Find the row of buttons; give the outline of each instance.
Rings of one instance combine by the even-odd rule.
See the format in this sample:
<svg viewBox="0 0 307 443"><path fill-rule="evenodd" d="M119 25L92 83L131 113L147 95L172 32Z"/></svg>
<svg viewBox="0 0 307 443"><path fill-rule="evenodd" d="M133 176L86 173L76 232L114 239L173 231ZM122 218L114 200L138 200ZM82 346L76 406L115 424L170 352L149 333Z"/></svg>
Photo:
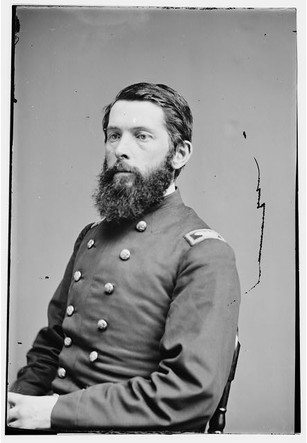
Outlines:
<svg viewBox="0 0 307 443"><path fill-rule="evenodd" d="M102 331L106 330L108 326L108 322L104 319L100 319L97 324L98 329ZM93 363L98 359L98 355L97 351L92 351L89 355L89 360L92 364ZM57 372L58 376L62 379L66 377L66 372L65 368L61 367L59 367ZM64 345L65 347L69 347L72 345L72 341L71 337L65 337L64 341Z"/></svg>
<svg viewBox="0 0 307 443"><path fill-rule="evenodd" d="M125 261L129 259L131 255L130 251L128 249L124 249L120 252L119 257L124 261ZM147 227L147 223L145 221L141 221L136 225L136 229L140 232L144 232L145 231ZM112 284L108 282L105 286L105 291L108 293L112 293L114 288ZM75 271L74 275L74 279L76 283L77 282L81 279L82 275L81 271L77 270L79 271ZM95 244L95 240L94 239L90 239L87 244L88 249L92 248Z"/></svg>
<svg viewBox="0 0 307 443"><path fill-rule="evenodd" d="M120 252L119 256L121 260L125 261L129 259L131 255L130 251L128 249L124 249ZM98 330L103 331L107 329L108 325L107 321L104 319L100 319L97 323ZM114 284L109 282L105 284L104 289L106 294L112 294L114 290ZM144 221L139 221L136 226L137 231L141 232L145 231L147 227L147 223ZM92 351L89 355L89 362L93 363L98 359L98 355L97 351ZM65 368L61 367L57 371L59 378L66 378L66 372ZM69 305L66 310L67 316L72 316L75 310L74 305ZM74 274L74 279L76 283L81 279L82 275L81 271L77 270ZM64 347L70 347L72 344L72 339L69 337L65 337L64 342ZM91 249L95 244L95 239L90 239L87 244L88 249Z"/></svg>

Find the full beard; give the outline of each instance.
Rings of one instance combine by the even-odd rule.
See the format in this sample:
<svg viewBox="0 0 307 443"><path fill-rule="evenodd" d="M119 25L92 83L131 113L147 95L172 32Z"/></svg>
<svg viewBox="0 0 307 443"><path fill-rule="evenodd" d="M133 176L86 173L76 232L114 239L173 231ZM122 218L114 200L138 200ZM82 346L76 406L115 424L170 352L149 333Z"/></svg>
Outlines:
<svg viewBox="0 0 307 443"><path fill-rule="evenodd" d="M103 168L98 177L98 183L97 188L93 195L94 203L101 217L105 218L107 222L120 222L126 220L135 220L155 206L159 204L163 200L165 192L170 185L173 179L173 168L171 164L172 153L169 153L161 165L144 176L139 172L137 168L129 167L122 161L117 162L112 168L108 168L106 159L104 162Z"/></svg>

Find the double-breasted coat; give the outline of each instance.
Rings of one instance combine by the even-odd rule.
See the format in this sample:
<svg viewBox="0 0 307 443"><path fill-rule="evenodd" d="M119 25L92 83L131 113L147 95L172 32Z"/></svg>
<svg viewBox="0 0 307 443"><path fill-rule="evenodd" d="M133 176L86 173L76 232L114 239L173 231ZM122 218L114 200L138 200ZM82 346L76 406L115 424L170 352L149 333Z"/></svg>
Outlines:
<svg viewBox="0 0 307 443"><path fill-rule="evenodd" d="M19 371L18 378L10 390L31 395L45 395L51 392L58 393L59 397L52 411L51 422L54 429L145 430L197 430L204 427L216 408L228 377L234 350L240 300L240 290L234 255L230 246L201 220L192 209L184 205L178 190L138 220L117 224L102 221L85 227L77 239L63 278L48 307L48 326L40 331L27 357L27 365Z"/></svg>

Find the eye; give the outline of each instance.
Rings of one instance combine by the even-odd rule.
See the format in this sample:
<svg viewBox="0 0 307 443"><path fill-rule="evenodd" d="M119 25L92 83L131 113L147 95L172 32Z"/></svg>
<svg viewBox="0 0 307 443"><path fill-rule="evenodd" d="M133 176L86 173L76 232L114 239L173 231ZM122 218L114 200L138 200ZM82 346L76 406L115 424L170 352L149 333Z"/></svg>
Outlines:
<svg viewBox="0 0 307 443"><path fill-rule="evenodd" d="M120 137L121 136L117 133L108 133L107 135L107 139L109 142L113 142L117 141Z"/></svg>
<svg viewBox="0 0 307 443"><path fill-rule="evenodd" d="M150 140L148 139L152 139L151 138L150 134L142 132L141 133L137 133L136 136L137 139L144 142Z"/></svg>

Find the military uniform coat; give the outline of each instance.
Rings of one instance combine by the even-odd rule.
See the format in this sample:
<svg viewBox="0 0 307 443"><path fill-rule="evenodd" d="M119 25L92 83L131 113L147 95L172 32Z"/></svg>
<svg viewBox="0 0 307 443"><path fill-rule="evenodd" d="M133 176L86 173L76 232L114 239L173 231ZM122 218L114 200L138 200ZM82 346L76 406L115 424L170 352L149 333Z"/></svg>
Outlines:
<svg viewBox="0 0 307 443"><path fill-rule="evenodd" d="M80 234L62 280L49 305L48 312L48 326L40 331L27 357L27 366L21 369L11 390L24 394L45 395L51 391L60 394L51 415L52 429L140 430L197 430L203 428L216 408L227 380L234 350L240 299L240 289L233 251L227 243L201 220L192 209L184 205L178 190L164 199L162 203L136 221L118 224L102 222L87 226Z"/></svg>

